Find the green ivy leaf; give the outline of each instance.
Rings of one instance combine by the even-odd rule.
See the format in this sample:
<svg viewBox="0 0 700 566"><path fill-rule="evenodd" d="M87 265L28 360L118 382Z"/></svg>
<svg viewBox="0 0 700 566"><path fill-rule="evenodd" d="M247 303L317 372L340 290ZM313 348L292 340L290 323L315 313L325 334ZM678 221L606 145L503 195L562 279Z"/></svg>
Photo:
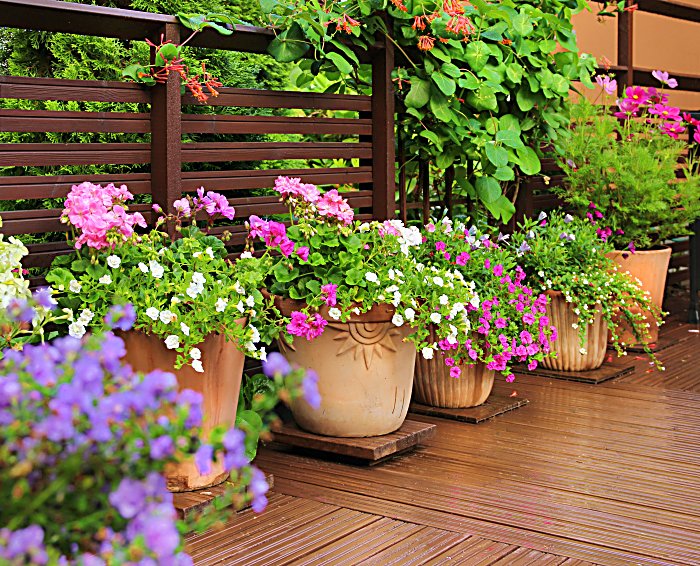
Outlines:
<svg viewBox="0 0 700 566"><path fill-rule="evenodd" d="M431 94L429 102L430 104L430 109L435 116L435 117L444 122L449 122L452 120L453 114L449 106L448 99L439 91L431 89Z"/></svg>
<svg viewBox="0 0 700 566"><path fill-rule="evenodd" d="M531 18L525 13L521 12L514 17L512 21L512 28L514 32L523 37L527 37L534 30L533 26L531 22Z"/></svg>
<svg viewBox="0 0 700 566"><path fill-rule="evenodd" d="M353 69L352 65L340 54L336 52L331 52L326 54L327 58L331 60L339 71L344 74L350 74Z"/></svg>
<svg viewBox="0 0 700 566"><path fill-rule="evenodd" d="M497 168L493 175L497 179L500 181L509 181L514 180L515 176L512 168L508 166L503 166Z"/></svg>
<svg viewBox="0 0 700 566"><path fill-rule="evenodd" d="M507 150L500 146L496 146L494 142L488 142L485 147L485 152L488 159L494 166L499 167L505 166L508 162L508 154Z"/></svg>
<svg viewBox="0 0 700 566"><path fill-rule="evenodd" d="M298 23L294 22L289 28L278 35L271 41L268 47L268 51L277 61L284 62L291 62L300 58L310 49L310 45L306 41L304 33Z"/></svg>
<svg viewBox="0 0 700 566"><path fill-rule="evenodd" d="M411 79L411 88L405 100L406 107L414 108L420 108L429 102L430 82L416 77Z"/></svg>
<svg viewBox="0 0 700 566"><path fill-rule="evenodd" d="M540 172L541 168L541 162L534 149L528 146L525 146L515 149L518 157L518 163L522 172L527 175L534 175Z"/></svg>
<svg viewBox="0 0 700 566"><path fill-rule="evenodd" d="M514 149L525 147L520 137L519 133L512 130L499 130L496 134L496 141L502 142L505 145Z"/></svg>
<svg viewBox="0 0 700 566"><path fill-rule="evenodd" d="M461 75L461 71L457 65L450 63L444 63L441 67L442 73L449 76L453 78L459 78Z"/></svg>
<svg viewBox="0 0 700 566"><path fill-rule="evenodd" d="M432 79L437 85L440 90L447 96L451 96L455 93L456 89L456 84L454 80L440 73L433 73Z"/></svg>
<svg viewBox="0 0 700 566"><path fill-rule="evenodd" d="M524 112L528 112L534 108L536 100L535 96L530 91L525 88L520 88L516 94L516 101L519 108L521 110Z"/></svg>
<svg viewBox="0 0 700 566"><path fill-rule="evenodd" d="M478 72L485 66L490 54L490 50L488 46L485 42L478 40L479 41L474 41L468 44L465 53L465 60L473 71Z"/></svg>
<svg viewBox="0 0 700 566"><path fill-rule="evenodd" d="M470 92L467 96L467 100L476 110L497 110L498 105L494 89L486 84L482 84L476 92Z"/></svg>
<svg viewBox="0 0 700 566"><path fill-rule="evenodd" d="M476 181L476 191L479 199L487 205L496 201L501 195L501 187L497 180L489 176L481 176Z"/></svg>

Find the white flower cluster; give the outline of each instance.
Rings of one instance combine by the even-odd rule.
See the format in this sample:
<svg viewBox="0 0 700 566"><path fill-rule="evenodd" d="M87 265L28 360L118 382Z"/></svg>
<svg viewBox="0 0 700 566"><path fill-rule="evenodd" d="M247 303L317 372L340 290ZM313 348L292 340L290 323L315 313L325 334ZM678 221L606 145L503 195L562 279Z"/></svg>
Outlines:
<svg viewBox="0 0 700 566"><path fill-rule="evenodd" d="M28 252L27 248L16 238L10 236L7 241L3 241L3 235L0 233L0 308L5 308L12 299L19 298L28 297L30 293L29 288L29 282L23 279L21 260Z"/></svg>
<svg viewBox="0 0 700 566"><path fill-rule="evenodd" d="M192 276L191 282L186 290L186 294L194 300L198 295L204 291L204 285L206 282L206 278L202 273L198 272L194 272Z"/></svg>
<svg viewBox="0 0 700 566"><path fill-rule="evenodd" d="M91 310L86 308L82 311L77 320L74 320L73 313L70 309L63 309L68 315L71 322L68 328L69 336L80 339L86 334L87 327L94 318L94 314Z"/></svg>

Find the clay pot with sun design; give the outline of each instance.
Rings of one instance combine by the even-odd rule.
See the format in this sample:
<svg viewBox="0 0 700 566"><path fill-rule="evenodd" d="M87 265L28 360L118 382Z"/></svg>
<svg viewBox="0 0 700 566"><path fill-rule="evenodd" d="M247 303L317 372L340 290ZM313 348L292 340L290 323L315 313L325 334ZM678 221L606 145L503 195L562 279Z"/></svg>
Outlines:
<svg viewBox="0 0 700 566"><path fill-rule="evenodd" d="M388 434L400 428L405 420L411 398L416 349L413 343L404 339L412 332L409 326L397 327L390 322L395 310L389 305L377 305L365 314L352 316L349 322L341 323L329 317L325 308L320 312L329 323L321 336L312 341L297 337L291 345L282 337L279 341L280 350L290 362L315 370L319 376L318 386L321 397L321 406L315 410L302 399L292 400L291 411L299 427L313 433L338 437L364 437ZM298 301L276 298L276 305L285 316L304 305Z"/></svg>

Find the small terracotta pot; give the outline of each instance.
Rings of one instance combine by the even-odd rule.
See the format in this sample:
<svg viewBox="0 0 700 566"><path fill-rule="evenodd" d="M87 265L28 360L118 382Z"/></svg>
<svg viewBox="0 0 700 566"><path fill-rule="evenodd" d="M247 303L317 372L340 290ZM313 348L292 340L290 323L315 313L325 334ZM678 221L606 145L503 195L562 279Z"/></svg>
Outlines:
<svg viewBox="0 0 700 566"><path fill-rule="evenodd" d="M547 291L550 301L547 306L547 314L551 324L557 328L558 336L557 340L553 342L551 350L556 357L546 357L540 362L545 368L562 371L584 371L597 369L603 364L607 347L607 326L602 317L602 308L597 304L593 324L587 324L583 345L586 351L585 355L581 353L581 343L579 339L579 330L571 326L579 323L579 318L573 311L573 305L566 302L562 293L557 291Z"/></svg>
<svg viewBox="0 0 700 566"><path fill-rule="evenodd" d="M634 254L616 250L607 255L620 266L622 272L626 272L640 281L642 289L650 293L652 302L660 309L662 305L668 269L672 251L669 246L653 250L638 251ZM620 341L628 345L635 345L637 340L625 319L621 318L618 322L619 326ZM637 312L643 313L650 324L650 332L649 343L657 343L659 329L653 318L648 311L638 308Z"/></svg>
<svg viewBox="0 0 700 566"><path fill-rule="evenodd" d="M486 364L480 363L472 365L465 364L458 366L461 370L460 377L455 378L450 375L450 368L445 363L446 355L442 352L436 352L433 359L428 360L418 353L416 360L414 382L414 400L422 404L435 407L450 408L466 408L478 406L484 403L493 389L495 371L486 369ZM437 342L437 337L434 329L431 325L429 338L430 342Z"/></svg>
<svg viewBox="0 0 700 566"><path fill-rule="evenodd" d="M312 433L337 437L364 437L388 434L400 428L406 418L411 396L416 349L413 344L404 340L412 331L408 326L396 327L390 322L395 310L391 306L378 305L365 314L352 316L352 322L342 323L326 318L329 322L321 336L310 342L298 336L290 346L282 337L279 341L280 350L290 362L316 371L319 377L318 385L321 401L320 409L313 409L303 398L292 401L291 410L295 420L300 427ZM303 302L275 297L275 304L286 317L304 306ZM320 313L327 318L327 309Z"/></svg>
<svg viewBox="0 0 700 566"><path fill-rule="evenodd" d="M208 438L210 430L219 425L230 427L235 424L236 414L245 355L232 342L228 342L223 335L209 334L198 347L202 353L204 373L197 373L189 366L184 366L178 370L174 369L176 353L168 349L160 337L135 331L119 333L124 340L127 352L124 360L137 371L148 372L158 369L176 374L179 390L189 389L202 393L204 421L202 431L204 439ZM165 472L168 489L172 492L192 491L216 485L227 479L229 473L224 470L222 462L212 463L211 473L204 475L200 475L194 462L190 460L174 465L167 465ZM236 322L242 325L247 321L243 317Z"/></svg>

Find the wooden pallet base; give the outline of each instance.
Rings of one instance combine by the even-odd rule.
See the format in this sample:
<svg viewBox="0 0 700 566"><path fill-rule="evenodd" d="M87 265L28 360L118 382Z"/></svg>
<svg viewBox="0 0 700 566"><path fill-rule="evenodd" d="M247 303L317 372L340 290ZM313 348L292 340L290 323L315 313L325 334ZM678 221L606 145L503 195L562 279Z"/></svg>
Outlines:
<svg viewBox="0 0 700 566"><path fill-rule="evenodd" d="M517 369L518 373L536 375L549 378L580 382L592 384L598 384L616 378L622 377L630 374L634 372L634 366L629 363L625 358L616 358L613 356L608 356L609 361L605 361L601 367L595 370L586 371L570 372L559 370L552 370L539 367L534 370L530 371L523 367Z"/></svg>
<svg viewBox="0 0 700 566"><path fill-rule="evenodd" d="M173 504L180 519L185 518L194 513L202 511L216 500L224 497L226 489L233 484L228 480L216 486L194 491L173 493ZM265 476L268 483L271 489L274 484L274 475L266 473Z"/></svg>
<svg viewBox="0 0 700 566"><path fill-rule="evenodd" d="M290 422L282 424L273 428L274 438L276 442L284 444L311 452L319 452L336 456L346 461L373 465L413 449L434 435L436 426L432 424L409 420L407 419L399 430L389 434L380 436L359 438L348 438L332 437L314 434L302 430L295 424Z"/></svg>
<svg viewBox="0 0 700 566"><path fill-rule="evenodd" d="M463 408L446 408L434 407L413 402L410 406L409 410L411 413L420 414L455 420L472 424L476 424L492 418L496 416L523 406L529 403L527 399L516 397L509 397L500 395L492 394L485 403L477 407Z"/></svg>

